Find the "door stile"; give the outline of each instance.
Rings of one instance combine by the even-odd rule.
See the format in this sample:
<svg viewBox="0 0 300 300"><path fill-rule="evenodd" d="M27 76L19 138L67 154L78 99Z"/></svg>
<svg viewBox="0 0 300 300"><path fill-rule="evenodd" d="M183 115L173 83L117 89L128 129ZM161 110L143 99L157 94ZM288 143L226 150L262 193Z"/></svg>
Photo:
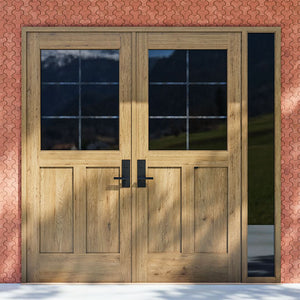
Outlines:
<svg viewBox="0 0 300 300"><path fill-rule="evenodd" d="M120 62L120 67L124 66L120 71L120 91L124 91L120 95L120 122L119 126L121 159L131 159L131 123L132 119L131 117L132 89L131 68L131 33L125 33L121 35ZM120 259L122 267L121 272L122 282L131 282L131 253L132 243L131 239L132 223L131 199L132 193L132 184L129 189L120 187L120 231L123 232L120 236ZM120 171L122 162L120 161ZM132 167L132 159L130 165Z"/></svg>
<svg viewBox="0 0 300 300"><path fill-rule="evenodd" d="M194 204L194 181L192 180L194 176L194 166L182 166L182 206L182 253L194 253L194 210L193 212Z"/></svg>
<svg viewBox="0 0 300 300"><path fill-rule="evenodd" d="M87 190L86 186L87 182L86 166L74 166L74 186L75 184L74 190L75 192L73 196L74 198L74 211L75 215L74 222L74 254L82 254L86 253L87 229L87 221L86 217L87 215L87 211L86 207L87 203L86 194L87 196Z"/></svg>
<svg viewBox="0 0 300 300"><path fill-rule="evenodd" d="M138 143L136 129L137 131L137 89L136 85L137 75L137 33L132 31L131 36L131 52L132 68L131 72L132 82L131 87L132 91L131 122L132 120L131 135L131 189L132 191L131 196L132 226L131 239L132 243L131 250L131 274L132 282L137 282L137 219L137 170L137 145Z"/></svg>
<svg viewBox="0 0 300 300"><path fill-rule="evenodd" d="M136 108L133 117L136 121L136 127L133 127L133 136L139 139L133 145L136 150L132 152L136 154L136 156L132 158L133 164L137 164L137 159L145 159L144 155L147 148L148 143L147 139L148 135L144 134L147 127L148 121L147 92L148 94L148 76L147 72L148 68L147 53L147 33L137 33L137 43L136 50L137 48L136 79L136 84L137 88L136 93ZM147 280L146 269L147 264L145 254L144 247L147 247L147 220L146 216L147 208L147 188L137 188L137 170L136 175L133 180L136 191L136 226L135 230L136 242L136 282L144 282Z"/></svg>
<svg viewBox="0 0 300 300"><path fill-rule="evenodd" d="M30 180L27 180L27 194L26 192L27 201L27 266L33 265L37 267L34 268L27 268L27 279L33 282L37 282L39 277L38 267L39 263L39 223L35 223L36 216L39 216L39 197L40 193L39 184L39 168L36 167L39 165L39 131L40 127L38 122L40 113L39 102L40 88L39 84L40 80L39 63L40 59L38 33L33 33L28 36L28 48L27 53L30 53L27 58L28 66L27 99L31 99L25 103L27 103L27 126L26 131L27 144L26 142L27 150L26 152L27 156L27 174L30 174Z"/></svg>
<svg viewBox="0 0 300 300"><path fill-rule="evenodd" d="M232 33L230 38L228 56L228 79L232 81L228 85L228 149L229 153L228 172L228 197L229 201L228 214L228 253L230 253L229 261L228 276L229 280L233 282L241 282L241 116L241 59L241 33ZM236 226L236 224L240 224L240 226Z"/></svg>

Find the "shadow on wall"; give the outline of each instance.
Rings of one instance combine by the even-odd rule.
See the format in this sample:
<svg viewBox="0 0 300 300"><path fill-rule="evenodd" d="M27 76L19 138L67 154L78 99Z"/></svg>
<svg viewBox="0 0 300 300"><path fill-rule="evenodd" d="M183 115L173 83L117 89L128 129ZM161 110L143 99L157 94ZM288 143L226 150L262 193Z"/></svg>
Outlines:
<svg viewBox="0 0 300 300"><path fill-rule="evenodd" d="M108 170L117 168L101 168L101 176L93 171L88 178L86 195L89 197L86 204L87 212L86 232L87 236L87 246L93 244L95 249L88 252L112 254L116 253L115 246L115 235L119 235L123 228L119 224L119 211L122 206L121 199L119 204L113 202L119 201L119 196L114 196L119 190L119 186L112 177L120 175L114 174ZM76 207L73 191L61 177L55 178L56 173L51 173L46 176L42 171L42 187L46 194L40 201L41 208L40 229L40 252L51 253L55 255L73 255L74 242L72 242L73 228L79 228L73 225L74 208ZM179 216L176 228L170 225L170 218L181 215L180 196L170 199L169 185L163 185L156 181L155 191L152 199L158 198L157 203L148 207L149 211L158 209L160 217L148 221L152 232L157 232L157 236L152 234L152 240L148 247L152 244L156 247L153 251L165 254L172 251L175 255L180 252L181 232ZM70 261L64 261L59 265L60 273L51 270L43 271L45 276L53 282L93 282L91 274L83 270L83 263L79 255L77 260L70 265ZM198 274L199 270L194 266L200 262L192 259L173 268L172 272L174 277L181 281L186 282L205 281L203 274ZM214 245L219 249L223 249L224 238L227 234L227 226L222 226L216 233ZM208 241L211 237L210 226L198 227L195 235L203 240ZM219 203L215 208L214 218L222 217L227 211L223 209L223 204ZM159 274L157 281L163 281L164 275L167 269L157 270ZM97 280L107 282L114 281L102 274ZM85 180L79 183L85 189ZM88 239L89 235L96 238L92 241ZM142 228L136 228L136 232L145 230ZM232 252L234 247L240 247L232 243ZM50 168L50 172L54 172L55 168ZM218 281L226 281L226 278L218 277L224 279ZM103 179L103 185L98 181ZM182 266L185 271L182 275ZM69 167L56 169L69 169ZM71 178L71 173L66 174ZM157 275L152 272L151 276ZM74 274L79 275L76 279ZM73 188L78 191L78 187Z"/></svg>
<svg viewBox="0 0 300 300"><path fill-rule="evenodd" d="M211 297L219 297L215 299L217 299L227 291L231 296L242 296L246 297L248 292L252 295L258 295L253 298L258 299L262 299L263 295L270 295L266 293L275 293L277 298L289 295L284 292L280 288L276 289L277 286L267 286L263 288L260 286L256 286L252 285L246 288L235 291L228 285L224 286L220 286L220 289L216 288L212 288L208 290L205 289L200 291L194 290L198 287L189 286L187 287L183 286L177 287L174 286L166 290L158 288L154 288L150 291L159 294L157 299L181 299L184 297L189 297L201 299L205 299L205 297L210 297L210 299L214 299ZM40 299L59 296L63 291L61 291L59 286L53 286L52 290L47 289L47 286L41 286L41 288L37 288L37 286L28 285L24 286L18 285L13 285L11 288L17 291L23 292L23 287L27 287L24 291L24 293L27 293L27 299L36 299L34 298ZM297 297L294 299L299 299L299 290L290 288L285 292L292 293L291 297ZM9 261L5 261L0 266L1 273L5 269L6 265L10 263ZM8 286L3 289L1 285L1 293L6 293L7 289L11 287L11 285L6 285ZM13 234L7 239L10 240L16 236ZM115 295L117 297L122 295L122 291ZM296 114L299 110L299 105L295 110ZM16 295L15 299L23 299ZM76 299L75 295L71 299ZM110 291L113 289L109 286ZM199 293L199 295L195 295L195 293ZM14 299L13 297L10 296L11 299ZM2 214L1 218L4 216ZM203 285L202 287L207 287ZM74 286L71 288L74 289ZM51 286L48 287L50 289ZM210 287L209 285L207 289Z"/></svg>
<svg viewBox="0 0 300 300"><path fill-rule="evenodd" d="M50 251L46 249L45 252L72 252L69 247L73 247L72 242L68 243L67 238L71 239L73 229L73 221L71 216L74 215L74 211L70 212L76 205L71 204L74 200L72 188L68 189L63 181L60 186L57 186L59 193L58 199L52 200L50 201L57 203L56 207L49 206L48 209L43 210L40 227L42 228L41 234L48 231L49 237L45 236L44 240L47 240L47 248L51 242L52 237L53 244L56 249ZM170 217L169 211L180 209L169 200L163 209L164 211L161 213L160 222L156 224L157 220L154 220L153 228L157 228L158 232L163 232L167 231L168 236L176 245L180 244L180 229L172 228L167 226L161 230L161 224L168 224ZM82 262L78 261L71 266L67 262L60 265L60 269L63 274L61 278L59 274L55 274L55 281L70 282L76 281L72 275L83 271L81 269ZM117 182L113 180L113 176L110 171L106 175L109 173L109 179L105 178L105 172L102 178L106 187L101 190L105 193L104 189L117 191L118 187ZM188 265L186 267L188 271L185 275L185 281L195 281L193 271L195 265L200 263L195 260L190 260ZM165 202L164 199L168 198L169 191L167 185L164 189L158 182L158 198L161 199L161 203ZM210 237L210 231L206 228L198 228L199 234L203 240L208 240ZM99 186L99 176L90 174L88 186ZM93 200L95 205L94 214L96 214L99 209L101 203L108 200L98 196ZM217 233L221 234L216 239L220 244L222 241L222 236L226 235L225 227ZM109 230L116 227L114 223L116 220L115 216L112 216L108 226ZM106 241L110 246L113 241L109 233L105 235ZM50 186L51 191L56 189L50 185L52 184L50 180L45 180L45 186ZM88 278L84 281L91 282L87 274L82 273L82 282L85 278ZM194 291L192 287L189 289L184 288L182 292ZM222 208L216 207L216 214L222 212ZM91 226L95 226L100 224L99 220L94 224L89 224ZM109 204L110 210L114 210L111 201ZM67 248L67 250L60 249L60 244ZM53 221L53 211L56 217L56 222ZM110 212L109 216L113 215L114 211L108 211ZM81 185L85 185L85 182L80 182ZM87 202L86 207L92 204ZM162 252L167 252L166 249L162 249ZM174 271L180 273L180 269ZM167 293L163 289L161 293ZM42 207L44 206L43 201L41 201ZM102 230L95 230L95 232L99 232ZM78 191L78 186L74 188ZM105 277L100 279L105 281ZM102 251L106 253L111 251ZM65 228L69 226L69 230ZM233 246L237 247L240 245L235 245ZM161 278L164 274L160 274ZM180 288L175 289L180 291ZM54 183L56 180L54 177ZM108 281L112 280L106 279Z"/></svg>

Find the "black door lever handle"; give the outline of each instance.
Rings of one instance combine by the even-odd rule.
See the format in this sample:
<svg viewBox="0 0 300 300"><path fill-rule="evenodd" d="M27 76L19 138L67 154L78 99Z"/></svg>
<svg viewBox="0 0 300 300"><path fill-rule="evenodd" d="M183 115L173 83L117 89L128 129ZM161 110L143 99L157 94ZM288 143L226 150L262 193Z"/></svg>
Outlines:
<svg viewBox="0 0 300 300"><path fill-rule="evenodd" d="M138 188L145 187L146 187L146 180L152 180L155 178L151 177L147 177L146 174L146 165L145 160L138 160L137 163L138 174L137 178L138 184Z"/></svg>
<svg viewBox="0 0 300 300"><path fill-rule="evenodd" d="M130 186L130 160L122 160L122 176L114 177L115 180L122 180L122 187L125 188L129 188Z"/></svg>

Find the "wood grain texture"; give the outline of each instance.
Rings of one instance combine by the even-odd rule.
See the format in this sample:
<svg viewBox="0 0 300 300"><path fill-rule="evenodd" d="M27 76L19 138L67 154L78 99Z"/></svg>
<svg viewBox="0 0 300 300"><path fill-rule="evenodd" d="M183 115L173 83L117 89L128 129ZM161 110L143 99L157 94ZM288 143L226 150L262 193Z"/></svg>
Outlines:
<svg viewBox="0 0 300 300"><path fill-rule="evenodd" d="M98 33L87 34L77 33L71 34L68 41L68 34L64 33L53 34L49 33L30 33L27 43L27 47L26 108L26 197L26 217L28 221L26 228L27 239L26 258L28 263L27 274L27 280L31 282L47 281L86 282L127 282L131 281L131 189L120 189L120 183L112 177L120 175L121 159L130 159L131 153L131 49L131 33L102 34ZM40 151L40 49L51 48L68 49L81 49L85 48L94 49L113 49L120 48L120 123L122 127L120 131L120 151ZM66 176L62 173L57 174L53 170L72 170L71 184L67 183ZM51 170L54 174L45 174L44 170ZM51 252L51 260L45 253ZM72 199L70 208L70 201L66 203L68 199ZM91 174L91 170L95 170L95 174ZM42 195L40 199L40 186ZM40 175L40 167L43 171Z"/></svg>
<svg viewBox="0 0 300 300"><path fill-rule="evenodd" d="M59 270L59 265L47 274L47 267L38 270L38 266L46 266L50 269L50 263L55 261L55 257L47 263L36 255L39 244L35 215L38 215L39 207L36 196L39 192L39 178L37 165L52 167L74 167L75 181L75 199L84 199L85 191L83 187L87 184L83 181L86 166L101 168L120 168L120 158L129 158L131 145L124 145L124 151L109 152L104 151L100 153L86 151L81 153L56 151L39 152L39 122L36 118L39 114L38 102L39 98L39 69L38 37L41 35L34 32L61 32L66 39L70 31L79 34L91 32L96 33L102 32L115 33L116 28L69 28L23 28L28 44L25 48L28 52L26 79L26 94L23 88L23 104L32 100L33 102L25 107L25 125L22 134L26 134L25 142L26 148L25 157L26 161L21 164L27 168L22 174L30 179L30 185L26 179L22 180L22 197L26 196L25 200L27 212L22 210L23 214L22 229L27 235L26 240L28 247L22 245L24 254L22 258L24 266L27 258L29 269L23 268L23 277L28 273L28 280L38 281L39 275L44 282L49 274L50 281L80 281L80 275L88 281L96 281L97 273L101 281L128 281L130 277L131 248L125 242L130 239L131 234L130 209L130 200L133 199L132 206L134 215L132 234L134 238L133 261L133 273L136 281L146 281L155 276L155 267L152 263L152 254L146 255L143 248L147 240L147 202L139 200L147 198L147 189L132 188L136 193L136 198L131 198L130 190L121 190L120 196L121 204L121 228L125 228L123 237L121 234L121 255L117 257L104 254L101 259L93 256L96 262L95 266L100 268L102 263L106 266L102 259L109 261L115 257L114 263L103 268L107 273L106 277L98 269L93 272L78 264L78 260L85 261L83 256L71 256L65 261L71 261L67 273L56 274ZM147 117L148 113L147 102L147 59L145 55L147 51L147 32L155 32L160 35L163 31L184 34L184 32L203 33L224 31L227 36L229 32L276 32L275 69L275 110L278 115L275 119L276 166L275 193L275 213L276 225L275 234L276 280L280 280L280 168L280 121L280 28L244 28L238 27L192 28L130 27L132 28L119 27L120 32L128 32L127 36L118 41L118 45L126 45L127 50L119 52L125 56L119 60L129 64L124 66L133 75L132 82L130 76L123 76L123 86L129 86L121 94L124 99L124 105L122 109L124 118L130 114L130 100L134 102L132 109L132 118L124 119L123 126L130 128L131 119L133 120L132 133L132 161L146 158L148 167L181 168L186 177L182 184L183 199L183 235L182 250L190 254L189 244L193 244L194 231L191 225L193 208L193 169L195 165L206 168L215 167L232 169L234 165L231 154L225 151L207 151L183 153L179 151L156 151L148 152L147 135L148 124ZM85 252L85 242L80 243L80 236L84 238L84 234L78 229L84 222L84 216L78 216L83 207L84 200L76 207L75 217L79 222L75 227L75 235L74 246L78 254ZM65 44L66 49L72 46L85 47L87 43L86 37L78 39L74 38L70 44ZM205 265L204 256L196 256L193 261L190 255L188 263ZM229 272L227 267L223 267L227 262L227 258L222 257L222 262L215 264L224 272ZM140 35L136 40L142 43L129 42L130 31L134 35ZM131 138L124 129L122 135L124 143ZM136 172L133 167L132 178L132 186L136 184ZM207 277L220 278L211 271L207 270ZM238 216L231 206L230 214L234 215L233 219L237 220ZM202 281L201 276L196 274L196 267L192 273L194 277ZM64 43L63 39L59 38L56 43L60 46ZM239 89L239 78L234 88L236 93ZM237 54L235 61L239 58L239 48L234 48ZM80 267L87 272L86 278L80 271ZM109 47L108 42L104 42L101 47ZM89 47L97 47L96 40ZM136 52L130 52L130 47L135 48ZM167 257L161 257L156 259L163 261ZM231 113L239 109L235 106ZM129 55L133 61L125 58ZM130 94L131 87L133 92L131 99ZM57 256L57 262L63 262ZM87 266L92 266L92 259ZM164 271L173 273L172 269ZM236 125L239 121L233 118ZM76 231L79 234L76 241ZM187 47L181 44L182 49ZM234 181L238 184L238 178ZM192 180L186 179L191 176ZM235 129L239 130L237 125Z"/></svg>
<svg viewBox="0 0 300 300"><path fill-rule="evenodd" d="M59 48L68 49L120 49L120 34L116 33L84 33L86 34L78 33L73 33L71 32L67 33L43 32L45 33L40 33L38 37L40 41L41 49L61 49Z"/></svg>
<svg viewBox="0 0 300 300"><path fill-rule="evenodd" d="M148 125L148 113L148 101L147 97L148 89L148 75L147 71L148 67L147 48L147 35L143 33L138 33L137 36L136 52L137 50L136 63L136 101L133 112L132 118L136 120L133 127L132 132L135 133L135 140L138 142L132 145L135 150L135 156L131 156L134 163L139 159L144 159L148 148L148 137L147 133ZM147 282L147 241L148 237L147 226L147 200L147 188L137 188L137 180L134 183L136 194L136 225L135 229L136 231L135 235L136 239L135 249L136 256L135 260L136 274L136 282ZM146 171L147 169L148 159L146 161Z"/></svg>
<svg viewBox="0 0 300 300"><path fill-rule="evenodd" d="M201 32L205 32L209 33L214 32L218 33L223 32L240 32L243 30L250 32L275 32L281 28L274 26L270 27L258 26L253 27L247 26L221 26L216 27L188 26L145 26L128 26L113 26L77 27L70 27L66 26L62 27L58 26L52 27L40 27L34 26L30 27L24 26L22 29L23 32L48 32L52 33L57 32L66 32L64 33L78 32L132 32L136 33L141 32L181 32L179 33L194 32L198 33Z"/></svg>
<svg viewBox="0 0 300 300"><path fill-rule="evenodd" d="M137 228L137 167L137 163L135 163L137 155L137 146L138 142L137 137L137 117L136 119L137 111L137 90L136 86L137 74L137 38L137 34L134 32L132 32L132 50L131 54L132 62L131 75L132 73L132 126L131 130L132 136L132 148L131 181L132 190L131 197L132 221L132 230L131 234L132 238L131 274L132 282L137 282Z"/></svg>
<svg viewBox="0 0 300 300"><path fill-rule="evenodd" d="M275 225L275 276L276 282L281 283L281 29L277 28L275 35L275 64L274 69L275 73L274 84L275 92L274 96L275 108L274 114L275 118L274 123L275 151L275 159L274 163L275 179L274 181L275 185L275 198L275 215L274 217Z"/></svg>
<svg viewBox="0 0 300 300"><path fill-rule="evenodd" d="M26 83L27 73L27 32L22 30L22 62L21 66L22 72L22 97L21 116L22 120L21 129L21 208L22 206L21 215L21 282L26 282L27 276L26 270L27 268L27 259L26 255L27 243L27 209L26 205L27 181L26 183L27 178L26 174L27 166L27 158L26 154L27 148L27 135L26 137L27 125L26 119L27 111L27 81Z"/></svg>
<svg viewBox="0 0 300 300"><path fill-rule="evenodd" d="M150 254L149 257L148 278L149 282L207 282L208 278L212 278L214 282L227 282L229 278L227 274L228 270L226 255L222 254L207 255L198 253L193 255L187 254L174 253L174 254L162 257L162 256L155 254Z"/></svg>
<svg viewBox="0 0 300 300"><path fill-rule="evenodd" d="M181 218L182 214L181 207L181 170L178 168L148 168L148 176L154 177L154 180L147 183L148 187L148 252L156 252L160 253L167 252L181 252Z"/></svg>
<svg viewBox="0 0 300 300"><path fill-rule="evenodd" d="M41 254L39 265L39 282L76 282L80 283L106 282L119 282L123 281L122 274L119 270L121 262L119 254L88 254L90 255L82 254L61 254L60 256L56 256L48 254Z"/></svg>
<svg viewBox="0 0 300 300"><path fill-rule="evenodd" d="M228 45L228 38L227 33L221 33L223 34L215 33L190 33L186 32L185 34L179 33L166 33L163 32L159 33L148 33L148 45L150 49L212 49L226 49Z"/></svg>
<svg viewBox="0 0 300 300"><path fill-rule="evenodd" d="M87 209L86 200L87 193L86 188L87 190L86 166L78 165L74 167L74 179L75 203L74 207L75 211L74 213L75 217L74 232L74 254L81 254L86 253L86 243L87 237L86 239L87 213Z"/></svg>
<svg viewBox="0 0 300 300"><path fill-rule="evenodd" d="M119 242L120 238L120 194L119 190L120 188L118 182L113 178L120 175L119 169L115 168L87 168L87 246L87 253L91 252L118 253L120 250L120 246Z"/></svg>
<svg viewBox="0 0 300 300"><path fill-rule="evenodd" d="M247 247L248 233L248 32L245 30L243 30L242 35L242 98L241 115L242 129L241 143L242 141L241 156L242 169L241 178L242 210L242 250L242 281L246 282L248 275L248 251Z"/></svg>
<svg viewBox="0 0 300 300"><path fill-rule="evenodd" d="M153 176L154 180L147 182L148 195L151 200L145 207L146 189L138 188L136 209L137 213L137 281L145 282L150 281L156 282L185 281L191 281L193 275L194 282L207 281L240 281L240 228L241 224L239 219L241 198L240 191L240 157L241 153L240 144L240 119L241 91L240 82L241 78L240 47L239 34L233 33L218 34L222 37L218 40L214 34L192 34L166 33L162 31L161 33L137 33L137 71L139 75L137 79L137 107L133 118L137 118L136 133L138 142L136 146L137 159L145 159L147 166L147 176ZM228 95L228 151L149 151L148 138L148 49L227 49L228 57ZM165 220L164 213L155 218L155 212L163 209L158 201L163 186L167 185L168 179L160 177L159 171L154 174L153 170L176 169L181 169L184 176L181 182L181 238L181 251L188 259L184 262L178 262L184 256L177 257L178 252L174 251L170 245L168 236L161 238L159 232L167 232L161 220ZM208 245L206 249L195 249L195 230L203 226L195 227L195 204L196 194L201 187L201 194L218 193L222 195L221 208L214 201L215 210L222 213L221 224L214 216L214 225L206 231L215 231L216 236L221 235L217 243L217 236L214 244ZM200 187L194 185L199 184L194 178L194 167L212 169L230 170L230 174L222 177L223 182L218 191L213 191L210 180ZM166 199L171 195L176 200L178 188L168 189ZM215 260L217 264L206 265L207 259L211 262ZM148 241L148 254L145 248L145 240ZM189 273L183 271L189 268L194 269ZM169 216L174 218L172 207ZM227 242L227 225L230 230ZM201 208L197 207L198 215ZM198 254L195 250L204 252ZM149 221L147 225L146 215ZM230 248L227 246L230 240ZM155 261L151 260L155 255ZM155 180L155 176L160 180Z"/></svg>
<svg viewBox="0 0 300 300"><path fill-rule="evenodd" d="M195 168L195 174L194 178L195 184L195 196L194 217L195 231L194 246L195 252L220 253L227 253L227 221L228 191L227 184L228 186L227 168Z"/></svg>
<svg viewBox="0 0 300 300"><path fill-rule="evenodd" d="M40 248L39 239L39 226L38 222L39 212L39 199L38 195L40 194L39 187L40 187L38 162L39 158L38 149L39 151L39 118L40 112L39 101L40 93L39 50L39 44L36 33L32 33L28 38L27 45L27 54L31 53L27 57L27 68L26 109L26 148L26 173L27 177L26 182L26 229L27 239L26 260L29 267L26 271L28 280L33 281L37 281L39 276L37 267Z"/></svg>
<svg viewBox="0 0 300 300"><path fill-rule="evenodd" d="M193 182L194 174L194 166L188 166L184 165L182 168L182 253L194 253L194 233L195 229L194 218L194 180Z"/></svg>
<svg viewBox="0 0 300 300"><path fill-rule="evenodd" d="M40 171L41 192L40 201L40 252L52 252L56 253L65 252L73 252L73 208L74 204L73 193L73 170L70 168L42 168Z"/></svg>
<svg viewBox="0 0 300 300"><path fill-rule="evenodd" d="M229 153L228 176L228 251L229 255L228 266L229 264L228 273L229 280L233 282L241 282L241 33L231 33L228 54L228 109L228 149Z"/></svg>

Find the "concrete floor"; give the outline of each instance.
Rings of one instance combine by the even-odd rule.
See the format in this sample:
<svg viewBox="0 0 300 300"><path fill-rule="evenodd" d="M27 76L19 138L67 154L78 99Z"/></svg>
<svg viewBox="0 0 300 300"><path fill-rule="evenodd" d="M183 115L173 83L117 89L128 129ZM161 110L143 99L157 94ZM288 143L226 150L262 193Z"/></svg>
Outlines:
<svg viewBox="0 0 300 300"><path fill-rule="evenodd" d="M241 284L231 285L225 284L213 285L208 285L154 284L130 284L126 285L106 284L104 285L90 284L0 284L0 300L14 299L19 300L43 299L52 300L77 300L81 299L86 300L93 299L102 300L115 300L119 299L130 300L168 300L173 299L177 300L181 299L185 300L192 299L226 300L233 299L250 300L248 299L258 300L262 299L271 300L277 299L284 300L300 299L300 284L259 284L247 284L249 285Z"/></svg>

